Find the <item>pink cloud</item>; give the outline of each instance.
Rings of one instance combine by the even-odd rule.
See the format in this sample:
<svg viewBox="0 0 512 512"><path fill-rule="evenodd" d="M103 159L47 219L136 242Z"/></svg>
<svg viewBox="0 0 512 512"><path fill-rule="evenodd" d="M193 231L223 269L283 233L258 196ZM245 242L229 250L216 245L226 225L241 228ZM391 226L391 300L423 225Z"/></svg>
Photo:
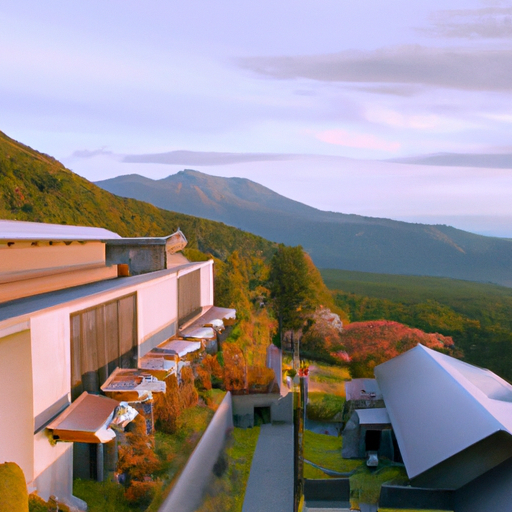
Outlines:
<svg viewBox="0 0 512 512"><path fill-rule="evenodd" d="M365 134L350 133L344 130L338 129L333 130L327 130L316 134L316 138L326 143L356 148L380 150L392 152L400 149L401 145L399 142L391 142L378 138L373 135Z"/></svg>

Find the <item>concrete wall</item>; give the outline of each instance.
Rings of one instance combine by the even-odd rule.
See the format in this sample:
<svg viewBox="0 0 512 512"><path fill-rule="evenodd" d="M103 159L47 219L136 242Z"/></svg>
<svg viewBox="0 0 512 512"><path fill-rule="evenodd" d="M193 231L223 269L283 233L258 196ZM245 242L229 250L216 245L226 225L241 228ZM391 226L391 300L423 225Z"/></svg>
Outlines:
<svg viewBox="0 0 512 512"><path fill-rule="evenodd" d="M254 411L255 407L270 407L271 413L271 422L279 422L292 423L293 417L293 393L289 393L283 397L278 394L259 394L237 395L233 395L233 419L235 427L244 428L252 428L254 425Z"/></svg>
<svg viewBox="0 0 512 512"><path fill-rule="evenodd" d="M201 306L213 305L214 301L213 269L213 261L211 260L205 263L208 263L201 268Z"/></svg>
<svg viewBox="0 0 512 512"><path fill-rule="evenodd" d="M231 394L228 392L220 405L198 444L194 450L179 478L165 501L160 508L158 512L194 512L201 503L204 491L210 480L213 467L218 458L220 453L224 446L227 435L233 427L232 404Z"/></svg>
<svg viewBox="0 0 512 512"><path fill-rule="evenodd" d="M11 300L97 281L117 277L117 267L105 267L105 251L104 244L97 242L90 242L82 245L76 242L69 245L62 243L50 245L46 242L40 242L38 246L33 246L28 242L18 242L11 247L5 246L0 246L0 302Z"/></svg>
<svg viewBox="0 0 512 512"><path fill-rule="evenodd" d="M33 478L34 457L33 448L33 417L32 374L31 370L32 362L29 330L22 331L0 338L0 386L2 401L0 415L0 463L7 462L16 462L24 472L27 482L31 482Z"/></svg>
<svg viewBox="0 0 512 512"><path fill-rule="evenodd" d="M176 333L178 309L177 300L177 279L176 275L171 275L166 278L146 286L140 288L137 294L138 321L139 357L143 356L153 348L167 339Z"/></svg>
<svg viewBox="0 0 512 512"><path fill-rule="evenodd" d="M398 509L410 509L453 510L453 492L449 490L435 489L425 489L414 487L393 486L383 484L379 500L379 506L383 508ZM484 508L478 510L481 512L488 509Z"/></svg>
<svg viewBox="0 0 512 512"><path fill-rule="evenodd" d="M12 247L0 246L0 276L4 277L4 273L10 275L22 272L43 270L46 269L56 269L60 267L94 264L105 264L105 244L98 242L89 242L82 244L75 242L68 245L64 243L55 244L51 245L47 242L39 242L39 245L34 246L29 242L16 242Z"/></svg>
<svg viewBox="0 0 512 512"><path fill-rule="evenodd" d="M70 392L70 323L69 314L65 308L52 310L35 315L31 319L31 345L33 365L31 369L33 381L33 414L35 418L44 412ZM51 415L46 420L51 420Z"/></svg>
<svg viewBox="0 0 512 512"><path fill-rule="evenodd" d="M350 499L350 485L349 478L332 478L328 479L319 479L313 480L309 479L305 479L304 484L304 495L306 502L315 501L325 501L348 502Z"/></svg>
<svg viewBox="0 0 512 512"><path fill-rule="evenodd" d="M479 478L471 482L454 493L454 502L453 511L458 512L508 511L512 510L512 458L509 459Z"/></svg>
<svg viewBox="0 0 512 512"><path fill-rule="evenodd" d="M54 495L60 498L69 498L72 496L73 484L73 443L58 443L53 446L49 443L47 431L43 430L34 436L34 479L33 484L28 486L37 490L37 494L45 500L48 500L49 496Z"/></svg>
<svg viewBox="0 0 512 512"><path fill-rule="evenodd" d="M294 393L290 392L286 395L281 397L275 402L271 406L271 419L272 423L278 422L291 423L293 422L293 394Z"/></svg>

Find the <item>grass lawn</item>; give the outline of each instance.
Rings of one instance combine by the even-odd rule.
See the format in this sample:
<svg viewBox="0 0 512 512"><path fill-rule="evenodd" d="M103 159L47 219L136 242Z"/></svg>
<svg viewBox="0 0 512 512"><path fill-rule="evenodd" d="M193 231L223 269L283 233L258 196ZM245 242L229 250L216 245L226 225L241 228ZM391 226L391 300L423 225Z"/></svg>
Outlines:
<svg viewBox="0 0 512 512"><path fill-rule="evenodd" d="M330 394L314 392L308 392L309 403L307 405L307 417L312 420L321 421L332 421L337 414L341 417L342 408L345 401L344 397Z"/></svg>
<svg viewBox="0 0 512 512"><path fill-rule="evenodd" d="M344 382L351 379L347 368L337 365L332 365L316 361L310 364L309 381L309 390L312 392L318 392L336 395L341 397L345 397L345 393Z"/></svg>
<svg viewBox="0 0 512 512"><path fill-rule="evenodd" d="M255 427L251 429L234 429L225 452L226 470L219 476L214 475L207 491L202 506L195 512L241 512L242 510L246 487L249 476L252 460L260 431L260 427Z"/></svg>
<svg viewBox="0 0 512 512"><path fill-rule="evenodd" d="M363 503L375 504L379 501L381 487L383 483L391 481L397 484L407 484L408 478L404 468L399 466L383 465L376 470L372 471L363 464L355 474L350 477L350 486L351 504L356 505Z"/></svg>
<svg viewBox="0 0 512 512"><path fill-rule="evenodd" d="M106 481L102 483L90 480L75 479L73 485L73 494L88 503L88 512L132 512L138 508L131 508L124 495L124 488L118 484L110 481Z"/></svg>
<svg viewBox="0 0 512 512"><path fill-rule="evenodd" d="M306 430L304 440L304 458L324 468L340 472L348 472L363 465L363 461L357 460L343 459L341 455L342 438L321 434L314 433ZM320 470L308 464L304 464L304 474L305 478L317 479L320 478L327 478L327 475Z"/></svg>

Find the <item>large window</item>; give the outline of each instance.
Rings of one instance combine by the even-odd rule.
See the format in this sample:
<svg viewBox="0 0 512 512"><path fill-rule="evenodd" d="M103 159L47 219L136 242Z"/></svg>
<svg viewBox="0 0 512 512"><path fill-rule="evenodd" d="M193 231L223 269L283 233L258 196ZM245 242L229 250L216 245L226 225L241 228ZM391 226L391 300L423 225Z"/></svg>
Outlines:
<svg viewBox="0 0 512 512"><path fill-rule="evenodd" d="M201 271L199 269L179 277L178 282L178 312L180 325L184 323L198 312L201 307Z"/></svg>
<svg viewBox="0 0 512 512"><path fill-rule="evenodd" d="M71 380L72 400L76 399L84 390L93 393L98 393L100 387L116 367L129 368L136 367L137 348L136 305L136 295L132 294L76 313L71 316Z"/></svg>

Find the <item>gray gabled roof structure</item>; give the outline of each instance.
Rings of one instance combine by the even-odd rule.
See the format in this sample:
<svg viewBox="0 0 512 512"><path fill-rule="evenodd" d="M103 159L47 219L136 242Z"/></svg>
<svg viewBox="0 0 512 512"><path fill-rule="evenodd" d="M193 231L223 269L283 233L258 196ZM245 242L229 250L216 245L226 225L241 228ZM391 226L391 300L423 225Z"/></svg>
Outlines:
<svg viewBox="0 0 512 512"><path fill-rule="evenodd" d="M512 456L512 386L489 370L478 368L420 345L375 368L375 372L409 477L415 485L456 489L495 467Z"/></svg>

